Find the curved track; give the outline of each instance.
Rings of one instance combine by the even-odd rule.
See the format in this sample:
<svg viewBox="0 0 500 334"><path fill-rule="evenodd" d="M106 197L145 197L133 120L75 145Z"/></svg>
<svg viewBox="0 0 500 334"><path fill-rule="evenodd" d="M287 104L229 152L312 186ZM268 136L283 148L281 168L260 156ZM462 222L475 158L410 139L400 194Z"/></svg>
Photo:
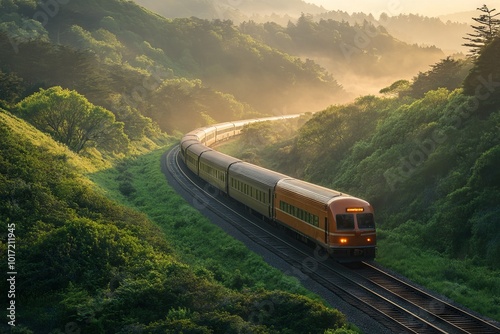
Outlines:
<svg viewBox="0 0 500 334"><path fill-rule="evenodd" d="M298 270L294 274L302 279L314 280L350 304L366 313L392 332L425 333L499 333L498 328L486 323L480 324L481 319L466 320L465 313L455 313L448 316L442 312L445 302L435 299L424 299L419 302L414 298L407 298L415 292L404 291L400 284L396 289L396 283L388 278L388 274L381 272L375 275L375 268L364 263L362 268L352 270L338 264L324 255L293 241L284 233L264 222L249 217L243 206L235 206L235 202L223 196L215 189L198 178L179 164L178 153L180 148L176 147L165 154L162 160L162 169L191 196L193 205L200 210L208 210L227 222L234 228L257 244L273 253ZM418 289L407 285L410 291L419 291Z"/></svg>
<svg viewBox="0 0 500 334"><path fill-rule="evenodd" d="M491 323L477 317L468 312L461 309L435 297L428 293L414 286L399 279L368 263L363 263L361 267L355 271L363 278L385 290L389 293L403 300L413 307L418 309L420 314L431 320L433 324L438 324L449 333L468 333L489 334L500 333L500 329Z"/></svg>

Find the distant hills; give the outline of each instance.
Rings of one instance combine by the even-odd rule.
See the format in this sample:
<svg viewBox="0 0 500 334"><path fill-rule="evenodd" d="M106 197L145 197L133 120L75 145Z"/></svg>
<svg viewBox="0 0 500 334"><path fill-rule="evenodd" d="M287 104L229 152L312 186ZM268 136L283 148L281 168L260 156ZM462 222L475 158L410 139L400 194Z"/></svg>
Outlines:
<svg viewBox="0 0 500 334"><path fill-rule="evenodd" d="M473 29L469 25L472 17L477 16L475 11L460 13L440 18L411 14L403 14L396 16L390 16L383 14L379 17L363 13L349 13L342 11L329 11L321 7L300 1L284 1L280 0L270 1L212 1L190 0L179 2L170 1L158 2L150 0L136 0L137 3L166 17L189 17L193 16L208 19L230 20L236 24L264 24L266 30L276 23L284 28L273 27L269 34L280 34L270 38L278 42L270 42L268 37L265 42L278 49L293 55L311 59L328 70L343 87L355 96L377 92L380 87L400 78L410 79L418 73L428 70L430 65L449 55L458 58L463 58L467 52L467 48L463 46L463 37ZM293 46L297 50L291 51L290 43L295 43L294 37L285 31L290 29L290 24L296 24L302 15L306 15L315 24L327 22L319 26L325 27L330 20L347 23L353 32L346 35L341 28L332 27L321 33L326 34L322 41L325 50L319 53L308 48ZM346 47L364 59L361 65L358 61L343 62ZM415 51L411 51L412 57L406 57L399 55L409 48L406 44L412 45ZM390 59L389 64L399 63L397 67L390 69L383 65L384 59ZM370 32L363 31L368 24L377 37L369 36ZM366 65L380 69L376 76L366 73L374 71ZM307 37L314 41L319 37L313 34ZM339 43L338 35L348 39ZM355 43L368 45L360 47ZM260 37L252 34L255 39Z"/></svg>
<svg viewBox="0 0 500 334"><path fill-rule="evenodd" d="M251 17L255 15L268 15L273 13L277 15L289 15L296 18L302 13L318 14L327 11L322 7L307 3L301 0L275 0L271 1L261 0L225 0L221 1L217 0L186 0L182 1L172 0L159 1L151 0L135 0L136 3L169 18L189 17L194 16L206 19L234 19L239 20Z"/></svg>
<svg viewBox="0 0 500 334"><path fill-rule="evenodd" d="M163 16L170 18L193 16L206 19L229 19L237 23L250 20L262 23L270 21L286 26L289 21L295 22L302 13L313 15L314 20L331 19L338 21L345 21L351 24L369 22L377 26L380 25L385 27L392 36L411 44L415 43L425 46L435 46L443 50L448 54L467 51L461 46L463 42L461 37L470 31L471 18L477 15L473 5L470 11L435 17L427 17L416 14L403 14L392 17L388 16L376 17L369 13L349 13L339 10L329 11L322 7L299 0L275 0L271 1L257 0L250 1L232 0L223 1L207 0L187 0L182 2L170 0L160 2L152 0L136 0L135 2Z"/></svg>
<svg viewBox="0 0 500 334"><path fill-rule="evenodd" d="M453 13L445 15L440 15L439 18L444 22L449 22L447 21L454 22L465 23L469 24L473 23L472 17L473 17L477 16L478 12L475 10L471 10L469 11Z"/></svg>

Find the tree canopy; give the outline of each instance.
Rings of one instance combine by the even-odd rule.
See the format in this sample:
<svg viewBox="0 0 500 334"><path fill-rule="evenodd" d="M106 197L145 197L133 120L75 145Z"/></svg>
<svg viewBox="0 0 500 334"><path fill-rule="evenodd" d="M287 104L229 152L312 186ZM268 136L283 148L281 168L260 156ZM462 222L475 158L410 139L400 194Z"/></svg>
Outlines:
<svg viewBox="0 0 500 334"><path fill-rule="evenodd" d="M491 42L498 34L500 30L500 19L496 18L500 13L493 14L497 9L489 9L486 4L476 10L483 12L479 16L472 19L480 25L470 25L474 29L474 33L467 33L468 37L464 37L464 39L470 41L463 44L465 46L470 47L470 56L474 58L479 56L483 48Z"/></svg>
<svg viewBox="0 0 500 334"><path fill-rule="evenodd" d="M72 150L78 153L90 146L96 146L105 150L121 152L127 150L129 139L123 131L124 124L115 120L115 116L109 111L102 107L93 105L82 95L74 91L55 86L46 90L42 89L38 92L22 100L17 106L18 113L40 130L50 134L56 140L65 144Z"/></svg>
<svg viewBox="0 0 500 334"><path fill-rule="evenodd" d="M475 61L474 65L469 74L465 79L463 85L465 94L475 97L477 101L484 105L488 105L490 107L480 109L484 112L492 112L496 110L490 108L500 106L500 68L498 65L498 61L500 54L500 37L497 37L484 47L481 53Z"/></svg>

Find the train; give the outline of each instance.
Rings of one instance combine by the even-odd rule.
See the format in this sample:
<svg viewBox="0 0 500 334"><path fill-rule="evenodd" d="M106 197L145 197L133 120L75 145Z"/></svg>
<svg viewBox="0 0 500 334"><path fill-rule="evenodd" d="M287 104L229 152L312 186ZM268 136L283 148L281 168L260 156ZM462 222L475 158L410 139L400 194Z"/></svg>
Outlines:
<svg viewBox="0 0 500 334"><path fill-rule="evenodd" d="M255 122L274 121L297 117L300 115L288 115L222 123L196 129L184 135L180 143L181 159L189 170L230 198L239 202L256 214L271 222L288 229L302 240L317 246L335 260L342 263L351 262L371 261L375 258L376 248L376 232L373 207L365 200L337 191L294 178L241 160L219 152L210 147L242 133L244 126Z"/></svg>

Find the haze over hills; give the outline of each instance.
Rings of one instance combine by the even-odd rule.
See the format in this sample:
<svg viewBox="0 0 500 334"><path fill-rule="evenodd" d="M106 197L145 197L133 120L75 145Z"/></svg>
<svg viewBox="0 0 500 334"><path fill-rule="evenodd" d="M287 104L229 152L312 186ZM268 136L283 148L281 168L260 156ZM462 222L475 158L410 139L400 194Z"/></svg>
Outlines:
<svg viewBox="0 0 500 334"><path fill-rule="evenodd" d="M228 19L237 24L274 22L286 28L275 28L267 34L278 34L273 38L280 41L274 43L268 38L264 41L273 47L304 59L312 59L328 70L346 90L356 96L362 94L375 93L381 88L400 78L410 79L418 73L428 70L431 65L448 55L463 58L467 52L463 37L472 30L468 23L463 22L463 18L469 14L469 21L477 14L474 10L461 15L460 23L452 19L443 20L437 17L427 17L420 14L405 14L387 9L376 16L362 12L350 13L340 10L328 10L322 7L302 1L210 1L188 0L181 3L172 1L161 2L150 0L137 0L136 2L166 17L188 17L193 16L211 19ZM341 22L348 22L354 32L346 36L341 27L332 27L320 33L325 36L320 40L325 46L324 51L310 50L302 45L293 51L289 45L297 42L294 36L288 33L291 24L295 24L304 12L314 24L331 20ZM409 52L407 57L401 54L397 55L397 49L405 49L404 43L419 45L422 49L415 48L416 52ZM362 64L356 61L345 63L346 48L349 55L353 49L364 60ZM397 56L400 66L387 70L381 62L390 57L392 65ZM368 73L372 71L367 64L382 69L375 77ZM435 47L443 52L428 52L426 57L423 49ZM366 21L375 28L366 31ZM340 44L337 38L340 33L344 39ZM309 38L314 41L318 36L312 33ZM389 35L396 39L389 43ZM255 38L260 37L245 30ZM382 45L380 39L387 39ZM370 59L369 54L376 58Z"/></svg>
<svg viewBox="0 0 500 334"><path fill-rule="evenodd" d="M261 0L244 1L240 0L221 1L209 0L188 0L180 2L172 0L163 1L151 0L136 0L137 3L156 12L165 17L169 18L194 16L207 19L229 19L237 23L250 20L263 23L270 21L286 26L289 21L294 21L299 18L302 13L312 14L315 20L330 18L340 21L344 20L352 24L357 23L362 24L365 20L374 24L384 26L391 34L405 42L427 46L434 45L442 49L448 54L460 52L465 52L461 37L470 30L469 25L473 22L471 18L479 14L475 9L482 4L476 3L453 3L446 7L442 4L417 5L405 3L391 4L383 4L378 7L374 4L356 4L348 5L344 3L295 0L290 1L280 0L265 1ZM347 8L354 9L347 12Z"/></svg>
<svg viewBox="0 0 500 334"><path fill-rule="evenodd" d="M353 96L370 93L376 93L379 89L400 78L410 79L420 71L426 71L430 65L447 55L463 51L461 47L462 37L468 29L468 25L455 23L444 24L438 18L430 19L416 15L376 18L369 14L360 13L350 14L340 11L328 11L321 7L300 1L230 1L226 2L190 0L175 3L171 1L163 2L148 0L137 0L136 2L166 17L194 16L211 19L230 20L234 23L251 25L255 23L265 24L263 30L268 30L265 37L254 29L242 29L245 33L279 50L304 59L311 59L326 69ZM313 31L307 31L308 27L303 26L295 30L310 40L309 47L299 41L300 37L291 32L291 25L300 25L299 18L305 13L312 26ZM349 23L336 26L330 20ZM395 61L399 63L399 67L388 69ZM274 27L266 22L276 23L285 28ZM310 45L315 43L323 45L321 49ZM410 46L406 44L418 44L424 47ZM446 51L441 52L439 47Z"/></svg>
<svg viewBox="0 0 500 334"><path fill-rule="evenodd" d="M235 19L237 20L250 17L257 14L264 15L268 15L274 13L278 15L283 15L287 14L293 17L298 17L302 13L308 13L315 14L325 12L325 9L316 5L307 3L301 0L275 0L271 1L261 0L229 0L225 1L209 0L189 0L185 1L169 0L164 1L150 0L135 0L135 2L158 13L167 18L189 17L194 16L207 19Z"/></svg>
<svg viewBox="0 0 500 334"><path fill-rule="evenodd" d="M465 11L452 13L444 15L440 15L439 18L444 22L449 22L447 21L462 23L471 24L474 22L472 18L477 16L478 12L477 10L468 10L470 11Z"/></svg>

